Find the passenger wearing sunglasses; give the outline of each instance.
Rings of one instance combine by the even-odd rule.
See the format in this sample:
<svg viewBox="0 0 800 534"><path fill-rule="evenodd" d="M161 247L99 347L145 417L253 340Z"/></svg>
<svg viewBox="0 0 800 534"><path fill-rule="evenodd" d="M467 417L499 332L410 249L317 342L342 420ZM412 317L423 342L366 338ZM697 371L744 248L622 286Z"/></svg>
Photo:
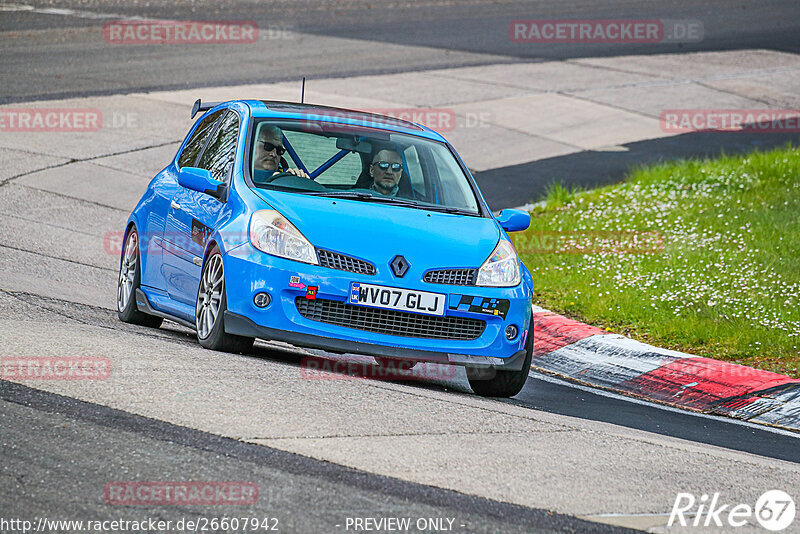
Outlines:
<svg viewBox="0 0 800 534"><path fill-rule="evenodd" d="M399 188L399 182L402 174L403 168L402 158L396 151L384 149L375 154L370 165L369 172L373 182L370 189L383 195L392 197L397 196Z"/></svg>
<svg viewBox="0 0 800 534"><path fill-rule="evenodd" d="M281 129L275 126L266 126L261 129L256 143L254 155L254 179L258 182L263 182L270 176L276 173L285 172L301 177L310 178L305 171L295 168L289 168L286 162L282 157L286 150L283 145L283 135Z"/></svg>

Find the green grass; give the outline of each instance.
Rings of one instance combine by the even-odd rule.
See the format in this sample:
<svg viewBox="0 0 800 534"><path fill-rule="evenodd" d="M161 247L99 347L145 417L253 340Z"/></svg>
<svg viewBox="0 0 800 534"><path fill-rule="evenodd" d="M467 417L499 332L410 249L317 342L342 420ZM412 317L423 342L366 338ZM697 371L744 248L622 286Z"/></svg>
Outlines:
<svg viewBox="0 0 800 534"><path fill-rule="evenodd" d="M570 203L579 191L573 188L567 188L557 182L549 184L546 188L546 198L545 203L547 208L558 208Z"/></svg>
<svg viewBox="0 0 800 534"><path fill-rule="evenodd" d="M800 150L789 148L702 161L693 160L655 166L635 171L623 184L580 192L553 185L544 205L532 211L531 229L513 236L518 252L534 276L534 302L553 311L656 345L800 377L800 167Z"/></svg>

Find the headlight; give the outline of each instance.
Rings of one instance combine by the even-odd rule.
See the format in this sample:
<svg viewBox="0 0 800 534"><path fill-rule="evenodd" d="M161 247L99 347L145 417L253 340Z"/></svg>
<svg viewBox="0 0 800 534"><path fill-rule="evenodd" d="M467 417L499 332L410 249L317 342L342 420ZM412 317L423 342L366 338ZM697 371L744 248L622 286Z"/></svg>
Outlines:
<svg viewBox="0 0 800 534"><path fill-rule="evenodd" d="M508 287L517 286L520 282L520 273L519 260L516 252L513 246L510 242L501 239L491 255L484 263L479 270L477 278L476 285L481 286Z"/></svg>
<svg viewBox="0 0 800 534"><path fill-rule="evenodd" d="M261 210L254 213L250 222L249 233L251 242L254 247L269 254L293 260L311 264L318 264L317 257L313 246L285 217L275 210Z"/></svg>

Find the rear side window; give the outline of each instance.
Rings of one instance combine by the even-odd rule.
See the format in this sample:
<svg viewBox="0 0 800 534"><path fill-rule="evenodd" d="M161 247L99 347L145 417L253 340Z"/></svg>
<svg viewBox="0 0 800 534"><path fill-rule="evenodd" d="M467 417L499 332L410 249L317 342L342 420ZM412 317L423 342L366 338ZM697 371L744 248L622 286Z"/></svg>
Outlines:
<svg viewBox="0 0 800 534"><path fill-rule="evenodd" d="M190 139L185 146L179 158L178 163L180 167L193 166L206 140L213 129L213 126L222 114L224 110L220 110L201 120Z"/></svg>
<svg viewBox="0 0 800 534"><path fill-rule="evenodd" d="M238 136L238 131L239 121L238 116L234 111L229 111L212 137L201 157L198 167L211 171L213 178L220 181L227 182L232 168Z"/></svg>

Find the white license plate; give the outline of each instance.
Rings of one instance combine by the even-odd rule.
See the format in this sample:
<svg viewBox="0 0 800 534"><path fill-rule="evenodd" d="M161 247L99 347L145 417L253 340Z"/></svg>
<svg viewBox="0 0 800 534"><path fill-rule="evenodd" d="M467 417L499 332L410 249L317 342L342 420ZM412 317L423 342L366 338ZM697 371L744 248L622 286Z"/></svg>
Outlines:
<svg viewBox="0 0 800 534"><path fill-rule="evenodd" d="M411 290L361 283L351 283L350 287L349 302L351 304L404 311L433 315L444 316L446 295L442 294Z"/></svg>

